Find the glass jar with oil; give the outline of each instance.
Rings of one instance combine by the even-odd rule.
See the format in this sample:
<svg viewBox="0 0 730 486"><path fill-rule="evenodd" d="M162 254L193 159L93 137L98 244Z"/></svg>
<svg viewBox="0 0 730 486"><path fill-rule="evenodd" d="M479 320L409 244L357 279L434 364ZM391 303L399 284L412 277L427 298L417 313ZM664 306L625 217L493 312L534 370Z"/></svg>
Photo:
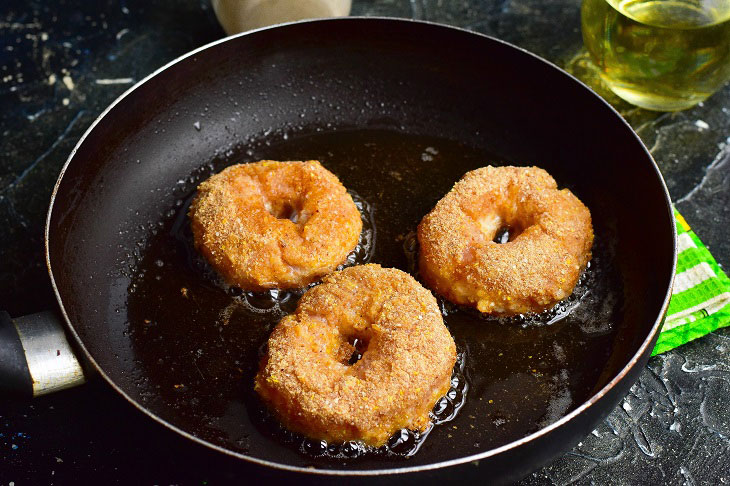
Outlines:
<svg viewBox="0 0 730 486"><path fill-rule="evenodd" d="M704 100L721 87L730 77L730 0L583 0L581 16L584 42L603 79L616 94L630 103L652 110L671 111L686 109Z"/></svg>

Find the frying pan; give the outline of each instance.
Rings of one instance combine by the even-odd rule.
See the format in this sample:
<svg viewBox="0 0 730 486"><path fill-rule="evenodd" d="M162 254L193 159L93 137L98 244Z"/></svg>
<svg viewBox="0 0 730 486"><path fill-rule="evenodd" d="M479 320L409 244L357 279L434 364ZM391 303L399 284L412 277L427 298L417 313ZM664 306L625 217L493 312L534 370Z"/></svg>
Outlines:
<svg viewBox="0 0 730 486"><path fill-rule="evenodd" d="M386 480L461 477L503 482L521 477L572 447L615 407L637 378L652 351L668 303L675 266L675 233L669 197L658 168L636 135L611 107L574 78L534 55L493 38L442 25L392 19L350 18L293 23L227 38L194 51L160 69L120 97L95 122L75 147L56 184L46 225L47 262L59 305L73 342L90 363L124 398L154 419L186 437L247 462L258 471L298 479L381 476ZM296 304L297 293L257 295L224 288L192 249L185 212L197 183L229 164L265 159L318 159L339 176L361 206L367 231L354 260L401 268L416 275L414 230L420 219L466 170L490 164L538 165L549 171L561 185L570 188L592 211L596 236L593 261L572 297L553 312L537 319L496 320L439 301L461 357L445 422L435 426L411 457L382 450L356 457L343 448L320 456L303 450L299 441L273 425L250 388L257 361L274 324ZM43 322L52 329L52 313L16 320L26 354L33 354L23 322ZM16 386L28 386L28 365L7 357L4 372L19 376ZM1 347L8 357L19 339L8 334L7 318ZM66 349L51 345L53 358L67 356ZM68 370L80 380L79 370L68 364ZM42 380L30 365L35 385Z"/></svg>

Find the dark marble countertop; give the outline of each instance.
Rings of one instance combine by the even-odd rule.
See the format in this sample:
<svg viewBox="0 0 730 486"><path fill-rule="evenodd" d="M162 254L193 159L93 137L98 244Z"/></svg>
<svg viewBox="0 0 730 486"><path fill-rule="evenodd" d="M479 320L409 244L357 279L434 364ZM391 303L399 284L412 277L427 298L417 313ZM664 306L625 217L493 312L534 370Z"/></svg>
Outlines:
<svg viewBox="0 0 730 486"><path fill-rule="evenodd" d="M207 1L62 1L50 2L7 0L0 7L0 129L0 307L15 316L55 307L43 257L43 224L52 187L71 149L96 116L123 91L163 64L192 49L224 36ZM572 451L523 480L522 484L730 484L730 329L725 329L654 358L619 407ZM241 478L237 462L198 446L155 424L121 399L98 378L85 386L31 401L0 401L0 484L42 484L99 481L213 484ZM693 109L677 113L654 113L634 108L609 95L610 102L629 120L657 160L676 205L725 269L730 262L730 85ZM588 79L580 31L579 0L354 0L352 14L418 18L456 25L501 38L531 51Z"/></svg>

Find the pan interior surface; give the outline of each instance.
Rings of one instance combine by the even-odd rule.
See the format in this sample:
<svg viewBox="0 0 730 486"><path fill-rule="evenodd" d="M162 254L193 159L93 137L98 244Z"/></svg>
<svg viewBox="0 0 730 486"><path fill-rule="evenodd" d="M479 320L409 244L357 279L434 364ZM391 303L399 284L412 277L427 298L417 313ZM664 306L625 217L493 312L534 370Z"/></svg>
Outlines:
<svg viewBox="0 0 730 486"><path fill-rule="evenodd" d="M615 112L577 81L535 57L491 39L435 25L383 20L348 19L295 24L228 39L171 65L128 94L102 118L78 148L59 185L49 224L49 254L55 282L75 334L102 371L124 394L157 417L199 439L239 455L301 468L379 470L433 464L484 452L538 431L586 402L619 373L633 357L659 317L670 284L673 257L671 216L661 178L643 146ZM370 454L356 459L315 456L300 450L265 421L251 385L262 347L275 323L296 304L296 294L273 299L226 290L193 251L185 211L197 184L229 164L264 159L321 160L361 201L375 241L358 258L415 273L413 233L419 221L466 171L489 164L538 165L551 173L562 187L568 187L591 209L596 233L594 259L576 291L550 323L496 321L442 302L445 319L465 362L466 401L453 420L436 426L413 457Z"/></svg>

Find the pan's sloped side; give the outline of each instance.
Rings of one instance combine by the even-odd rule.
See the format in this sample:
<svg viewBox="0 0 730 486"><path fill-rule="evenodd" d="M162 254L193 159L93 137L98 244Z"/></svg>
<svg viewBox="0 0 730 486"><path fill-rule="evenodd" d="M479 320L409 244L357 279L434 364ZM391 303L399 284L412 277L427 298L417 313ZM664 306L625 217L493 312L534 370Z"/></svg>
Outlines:
<svg viewBox="0 0 730 486"><path fill-rule="evenodd" d="M300 134L365 129L378 129L451 139L519 163L537 163L571 186L616 238L615 259L621 276L622 296L614 333L613 348L603 370L596 370L595 395L565 418L532 436L492 452L471 445L418 454L409 461L391 460L317 465L331 473L368 474L436 467L479 459L478 471L494 480L526 473L577 442L626 392L648 357L666 306L673 273L674 230L667 192L658 170L636 135L605 102L570 76L532 55L494 39L439 25L384 19L341 19L293 24L234 37L206 47L176 61L126 93L90 129L72 154L58 183L48 218L48 258L59 300L76 337L110 383L142 410L186 435L225 452L266 464L308 472L309 459L270 440L245 452L223 436L209 436L197 417L183 416L174 400L156 391L129 334L128 296L133 287L134 268L151 233L183 196L191 175L207 163L243 153L243 146L267 138L280 139ZM158 342L175 353L174 338Z"/></svg>

